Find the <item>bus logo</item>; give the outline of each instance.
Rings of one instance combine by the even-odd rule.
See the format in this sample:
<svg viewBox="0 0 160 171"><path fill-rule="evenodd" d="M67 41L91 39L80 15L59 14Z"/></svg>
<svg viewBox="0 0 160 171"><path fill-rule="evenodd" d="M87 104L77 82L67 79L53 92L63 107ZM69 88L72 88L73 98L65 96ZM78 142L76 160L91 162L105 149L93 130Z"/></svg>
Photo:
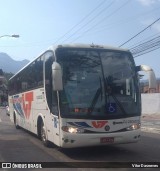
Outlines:
<svg viewBox="0 0 160 171"><path fill-rule="evenodd" d="M109 122L107 121L92 121L92 123L93 127L97 128L101 128L104 127L105 124Z"/></svg>
<svg viewBox="0 0 160 171"><path fill-rule="evenodd" d="M22 94L22 99L23 109L25 113L26 119L29 119L31 111L31 107L33 99L33 92L27 92L29 93Z"/></svg>

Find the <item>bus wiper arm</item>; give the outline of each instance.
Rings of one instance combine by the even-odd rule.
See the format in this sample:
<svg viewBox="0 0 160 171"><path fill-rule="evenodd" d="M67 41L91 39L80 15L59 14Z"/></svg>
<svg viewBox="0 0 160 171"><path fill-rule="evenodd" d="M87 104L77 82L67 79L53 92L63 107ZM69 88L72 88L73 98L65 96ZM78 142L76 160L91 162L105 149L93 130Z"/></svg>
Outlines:
<svg viewBox="0 0 160 171"><path fill-rule="evenodd" d="M97 90L94 96L90 106L87 114L88 114L88 115L92 113L97 102L100 94L101 94L101 101L102 99L102 90L101 77L100 79L100 86Z"/></svg>
<svg viewBox="0 0 160 171"><path fill-rule="evenodd" d="M124 108L121 103L113 93L111 93L111 95L114 100L124 114L127 115L127 114Z"/></svg>

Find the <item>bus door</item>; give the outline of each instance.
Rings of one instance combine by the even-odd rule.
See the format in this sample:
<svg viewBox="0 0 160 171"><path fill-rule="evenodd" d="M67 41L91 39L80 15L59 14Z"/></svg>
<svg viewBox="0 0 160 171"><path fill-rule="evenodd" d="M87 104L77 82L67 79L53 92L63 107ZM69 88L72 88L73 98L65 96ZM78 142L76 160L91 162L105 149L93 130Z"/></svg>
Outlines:
<svg viewBox="0 0 160 171"><path fill-rule="evenodd" d="M49 116L46 123L47 129L48 139L53 142L57 145L59 144L59 116L58 103L58 99L57 95L58 96L56 91L52 91L51 85L50 84L46 84L45 88L46 90L46 97L48 105L49 111L50 111Z"/></svg>
<svg viewBox="0 0 160 171"><path fill-rule="evenodd" d="M54 92L52 94L52 105L50 107L50 115L48 125L47 124L48 130L48 134L49 138L48 139L54 143L54 144L59 145L60 139L60 131L59 133L60 127L59 112L58 107L57 96L56 94L58 93Z"/></svg>
<svg viewBox="0 0 160 171"><path fill-rule="evenodd" d="M59 133L60 127L60 121L58 115L54 115L52 114L53 128L53 140L54 144L59 145L60 141L60 131Z"/></svg>
<svg viewBox="0 0 160 171"><path fill-rule="evenodd" d="M59 125L60 127L59 123L59 119L58 115L54 115L53 113L50 113L48 118L47 119L46 124L47 130L48 140L49 140L54 143L54 144L59 145Z"/></svg>

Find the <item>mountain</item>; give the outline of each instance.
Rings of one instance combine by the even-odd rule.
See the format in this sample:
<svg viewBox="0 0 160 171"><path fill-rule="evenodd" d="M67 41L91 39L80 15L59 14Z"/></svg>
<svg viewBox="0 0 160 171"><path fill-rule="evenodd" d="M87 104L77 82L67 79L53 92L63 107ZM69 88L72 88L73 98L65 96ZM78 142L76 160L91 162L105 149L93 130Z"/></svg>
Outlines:
<svg viewBox="0 0 160 171"><path fill-rule="evenodd" d="M4 72L11 73L9 72L14 73L15 73L21 69L23 67L29 62L29 60L25 60L27 59L21 61L17 61L11 58L8 54L4 53L0 53L0 70L1 68Z"/></svg>

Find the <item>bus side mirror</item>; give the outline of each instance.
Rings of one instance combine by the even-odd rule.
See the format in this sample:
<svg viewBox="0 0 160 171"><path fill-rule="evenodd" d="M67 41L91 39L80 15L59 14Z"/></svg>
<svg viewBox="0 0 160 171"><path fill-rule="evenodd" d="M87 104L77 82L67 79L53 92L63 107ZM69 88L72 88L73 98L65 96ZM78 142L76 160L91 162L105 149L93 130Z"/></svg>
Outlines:
<svg viewBox="0 0 160 171"><path fill-rule="evenodd" d="M52 79L53 91L59 91L63 90L62 75L62 70L60 64L56 62L53 62L52 67Z"/></svg>
<svg viewBox="0 0 160 171"><path fill-rule="evenodd" d="M150 66L144 65L139 65L141 66L136 66L136 71L138 72L139 71L143 71L147 73L148 74L149 86L150 89L156 89L157 83L155 74L153 70Z"/></svg>
<svg viewBox="0 0 160 171"><path fill-rule="evenodd" d="M136 66L136 72L141 71L146 71L144 72L153 71L153 70L150 66L144 65L138 65L140 66Z"/></svg>
<svg viewBox="0 0 160 171"><path fill-rule="evenodd" d="M136 66L135 69L136 72L141 71L141 64L140 66Z"/></svg>

